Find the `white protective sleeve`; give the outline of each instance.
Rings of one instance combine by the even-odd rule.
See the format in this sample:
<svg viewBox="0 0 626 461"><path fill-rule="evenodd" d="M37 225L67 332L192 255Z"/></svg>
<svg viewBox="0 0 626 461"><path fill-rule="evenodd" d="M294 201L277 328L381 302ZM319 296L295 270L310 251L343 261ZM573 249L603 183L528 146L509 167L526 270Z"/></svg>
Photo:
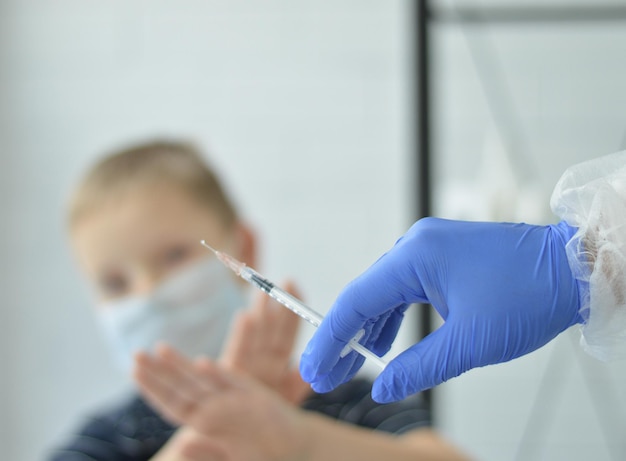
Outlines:
<svg viewBox="0 0 626 461"><path fill-rule="evenodd" d="M585 350L593 356L605 361L626 357L626 150L575 165L567 169L556 185L550 203L553 212L570 225L579 229L566 246L568 261L575 277L579 280L581 313L585 321L582 327L581 343Z"/></svg>

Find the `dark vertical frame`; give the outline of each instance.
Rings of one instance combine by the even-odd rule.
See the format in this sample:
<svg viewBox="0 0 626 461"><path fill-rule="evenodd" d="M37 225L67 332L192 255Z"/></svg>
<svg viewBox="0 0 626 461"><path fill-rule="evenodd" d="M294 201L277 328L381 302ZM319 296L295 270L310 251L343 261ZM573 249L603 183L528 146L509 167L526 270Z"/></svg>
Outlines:
<svg viewBox="0 0 626 461"><path fill-rule="evenodd" d="M413 41L415 56L416 91L414 96L415 114L416 112L415 122L417 126L415 142L417 162L416 180L417 208L417 219L431 215L432 208L431 199L431 144L430 83L430 58L428 22L429 18L429 6L427 0L417 0L414 6L415 35ZM432 311L429 305L421 305L419 312L419 340L431 333ZM432 416L433 412L433 389L422 392L425 403Z"/></svg>

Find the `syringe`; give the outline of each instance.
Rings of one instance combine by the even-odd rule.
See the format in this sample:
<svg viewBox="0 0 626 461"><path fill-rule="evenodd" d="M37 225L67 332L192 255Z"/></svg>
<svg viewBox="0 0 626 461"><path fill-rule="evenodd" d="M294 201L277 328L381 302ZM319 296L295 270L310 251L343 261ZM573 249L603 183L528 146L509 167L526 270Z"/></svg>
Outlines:
<svg viewBox="0 0 626 461"><path fill-rule="evenodd" d="M240 277L266 293L275 300L295 313L315 327L319 327L323 319L322 315L282 289L278 287L253 269L229 255L214 249L203 240L200 243L205 247L213 252L220 261ZM386 368L387 362L378 356L358 342L364 334L364 330L360 330L357 334L348 344L341 354L342 358L352 349L370 360L382 369Z"/></svg>

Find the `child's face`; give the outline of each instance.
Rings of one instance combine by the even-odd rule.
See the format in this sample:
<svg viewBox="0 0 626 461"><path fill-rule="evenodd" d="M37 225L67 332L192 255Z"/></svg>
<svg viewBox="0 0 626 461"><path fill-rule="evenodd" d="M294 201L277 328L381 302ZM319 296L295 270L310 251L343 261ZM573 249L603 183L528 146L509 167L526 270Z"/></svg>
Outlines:
<svg viewBox="0 0 626 461"><path fill-rule="evenodd" d="M208 251L198 243L204 239L216 248L226 251L243 260L250 259L251 255L245 253L241 240L238 236L239 229L228 232L216 214L194 200L182 188L167 184L139 187L125 195L121 200L113 201L83 218L72 228L72 240L82 268L95 287L99 300L106 301L124 297L148 294L169 275L190 263L208 256Z"/></svg>

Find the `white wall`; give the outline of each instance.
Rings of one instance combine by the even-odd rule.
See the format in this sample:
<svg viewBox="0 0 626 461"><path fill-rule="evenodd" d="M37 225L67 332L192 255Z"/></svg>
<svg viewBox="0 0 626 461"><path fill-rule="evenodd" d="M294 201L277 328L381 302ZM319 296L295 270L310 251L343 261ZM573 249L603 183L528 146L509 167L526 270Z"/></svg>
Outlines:
<svg viewBox="0 0 626 461"><path fill-rule="evenodd" d="M112 369L91 318L89 296L71 262L64 233L63 205L72 184L98 155L122 143L157 135L189 136L206 148L263 239L262 268L271 277L295 276L313 307L326 309L343 284L373 262L410 225L406 133L406 29L402 1L221 1L89 2L70 0L50 1L0 1L0 173L2 209L2 273L1 348L2 459L37 460L52 444L59 443L79 421L79 415L119 393L126 381Z"/></svg>

